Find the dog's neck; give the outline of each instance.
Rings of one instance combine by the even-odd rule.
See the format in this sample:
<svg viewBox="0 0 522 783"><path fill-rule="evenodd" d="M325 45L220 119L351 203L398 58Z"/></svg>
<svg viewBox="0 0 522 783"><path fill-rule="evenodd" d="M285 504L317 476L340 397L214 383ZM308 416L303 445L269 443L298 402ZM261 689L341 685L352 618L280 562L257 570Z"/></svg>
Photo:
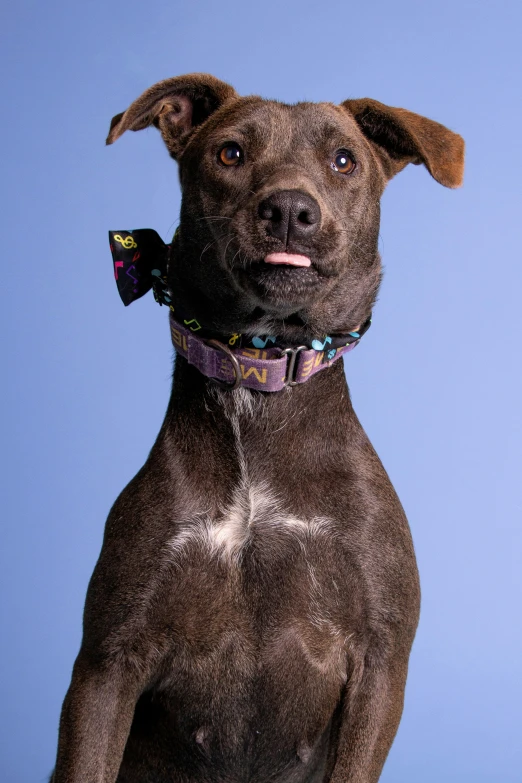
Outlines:
<svg viewBox="0 0 522 783"><path fill-rule="evenodd" d="M312 378L306 383L284 388L279 392L269 393L243 388L232 390L221 388L211 379L205 377L182 357L177 354L175 364L172 391L166 418L167 429L174 427L188 444L193 437L197 439L199 433L204 441L208 432L216 432L218 442L220 423L223 419L231 420L237 417L250 432L274 438L273 442L294 451L294 447L289 442L298 430L301 434L305 430L307 440L311 443L317 438L322 439L326 438L345 442L355 417L351 403L342 360Z"/></svg>
<svg viewBox="0 0 522 783"><path fill-rule="evenodd" d="M355 460L365 437L351 406L348 389L341 361L313 377L307 383L270 394L242 388L232 391L221 389L177 354L171 396L166 416L157 444L161 452L169 455L169 462L175 472L178 489L190 488L182 502L195 513L207 508L216 510L227 505L232 491L241 483L242 461L247 465L250 479L270 486L275 496L293 496L296 500L296 512L306 516L306 499L311 491L319 493L319 506L324 495L325 509L331 492L335 492L335 479L339 466ZM317 475L324 475L325 469L332 477L332 487L316 487Z"/></svg>

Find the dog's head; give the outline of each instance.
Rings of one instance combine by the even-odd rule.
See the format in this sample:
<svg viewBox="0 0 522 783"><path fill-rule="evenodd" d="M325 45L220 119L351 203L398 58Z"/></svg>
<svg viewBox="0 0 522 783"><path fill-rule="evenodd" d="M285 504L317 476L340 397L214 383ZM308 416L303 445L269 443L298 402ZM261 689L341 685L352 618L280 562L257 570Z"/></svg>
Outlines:
<svg viewBox="0 0 522 783"><path fill-rule="evenodd" d="M203 73L168 79L153 86L112 121L107 143L111 144L127 130L140 130L154 124L160 131L171 156L178 161L182 193L181 219L169 267L169 284L176 302L203 324L227 332L271 333L294 339L352 331L369 316L382 274L378 251L379 201L387 181L409 163L424 164L436 181L448 187L458 187L463 179L464 140L438 123L403 109L388 107L372 99L348 100L341 105L308 103L289 105L256 97L240 97L231 86Z"/></svg>

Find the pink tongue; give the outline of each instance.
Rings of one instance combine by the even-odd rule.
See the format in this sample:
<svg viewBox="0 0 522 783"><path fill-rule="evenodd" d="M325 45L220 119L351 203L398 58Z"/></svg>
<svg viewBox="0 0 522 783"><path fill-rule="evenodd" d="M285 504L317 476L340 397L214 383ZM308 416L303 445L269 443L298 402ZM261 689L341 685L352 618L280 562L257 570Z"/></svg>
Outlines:
<svg viewBox="0 0 522 783"><path fill-rule="evenodd" d="M296 254L291 254L283 252L277 252L275 253L271 253L266 256L264 260L266 263L273 264L290 265L300 267L309 267L311 264L311 260L307 256Z"/></svg>

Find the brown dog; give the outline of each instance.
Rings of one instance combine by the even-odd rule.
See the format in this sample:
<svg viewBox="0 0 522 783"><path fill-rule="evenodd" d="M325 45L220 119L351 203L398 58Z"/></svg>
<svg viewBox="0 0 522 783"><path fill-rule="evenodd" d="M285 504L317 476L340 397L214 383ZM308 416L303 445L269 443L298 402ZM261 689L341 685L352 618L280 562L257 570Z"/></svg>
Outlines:
<svg viewBox="0 0 522 783"><path fill-rule="evenodd" d="M380 197L388 179L409 163L424 164L438 182L452 188L462 183L463 139L429 119L370 100L349 100L341 105L303 103L291 106L255 97L240 98L230 85L198 73L155 84L111 123L108 144L127 131L157 126L172 157L178 161L183 195L180 226L170 252L167 282L179 343L171 399L163 426L146 464L119 497L109 515L102 551L88 590L82 645L63 707L54 783L284 783L368 783L377 781L400 720L409 654L418 619L419 587L412 543L402 507L352 408L342 366L332 345L358 338L374 304L382 272L377 247ZM218 351L236 386L247 386L247 374L237 358L261 356L240 340L269 342L273 349L266 362L292 357L283 390L272 393L249 388L223 389L200 371L189 346L184 359L182 326L197 318L198 334L220 342L196 344L198 351ZM305 379L296 362L314 343L318 372Z"/></svg>

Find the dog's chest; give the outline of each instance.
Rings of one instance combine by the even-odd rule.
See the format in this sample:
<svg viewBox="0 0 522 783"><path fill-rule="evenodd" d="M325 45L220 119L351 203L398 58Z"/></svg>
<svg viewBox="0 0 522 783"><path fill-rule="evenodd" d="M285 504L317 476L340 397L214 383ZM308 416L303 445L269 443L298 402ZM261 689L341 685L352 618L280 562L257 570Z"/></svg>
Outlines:
<svg viewBox="0 0 522 783"><path fill-rule="evenodd" d="M223 681L231 671L233 681L253 684L291 677L291 670L297 669L319 684L330 683L337 692L347 677L347 650L354 627L349 614L355 587L343 551L342 535L336 521L324 517L298 518L287 511L266 482L253 482L243 475L228 504L215 518L202 514L179 525L165 550L170 578L163 588L160 605L163 626L172 637L175 649L172 660L178 676L184 671L190 684L203 692L217 679Z"/></svg>
<svg viewBox="0 0 522 783"><path fill-rule="evenodd" d="M253 447L243 439L237 417L232 419L236 450L238 473L218 511L194 513L185 520L180 516L162 550L162 576L151 609L152 637L168 649L154 685L155 694L178 725L178 735L188 751L200 739L214 759L219 747L236 748L240 756L244 751L259 760L267 760L284 739L286 764L300 757L319 753L349 674L349 657L358 636L362 588L340 522L331 516L295 513L295 498L276 492Z"/></svg>
<svg viewBox="0 0 522 783"><path fill-rule="evenodd" d="M169 634L173 642L172 653L157 688L178 704L182 703L187 723L183 735L207 726L210 734L226 734L241 725L248 734L259 722L268 743L267 724L274 732L285 731L293 747L306 736L314 740L320 735L335 708L347 676L347 656L354 628L350 621L349 570L340 552L342 544L336 522L327 518L300 519L287 513L266 484L243 481L222 513L215 520L204 514L180 526L168 544L167 555L170 563L168 589L162 593L160 605L163 633ZM296 733L288 729L290 704Z"/></svg>

